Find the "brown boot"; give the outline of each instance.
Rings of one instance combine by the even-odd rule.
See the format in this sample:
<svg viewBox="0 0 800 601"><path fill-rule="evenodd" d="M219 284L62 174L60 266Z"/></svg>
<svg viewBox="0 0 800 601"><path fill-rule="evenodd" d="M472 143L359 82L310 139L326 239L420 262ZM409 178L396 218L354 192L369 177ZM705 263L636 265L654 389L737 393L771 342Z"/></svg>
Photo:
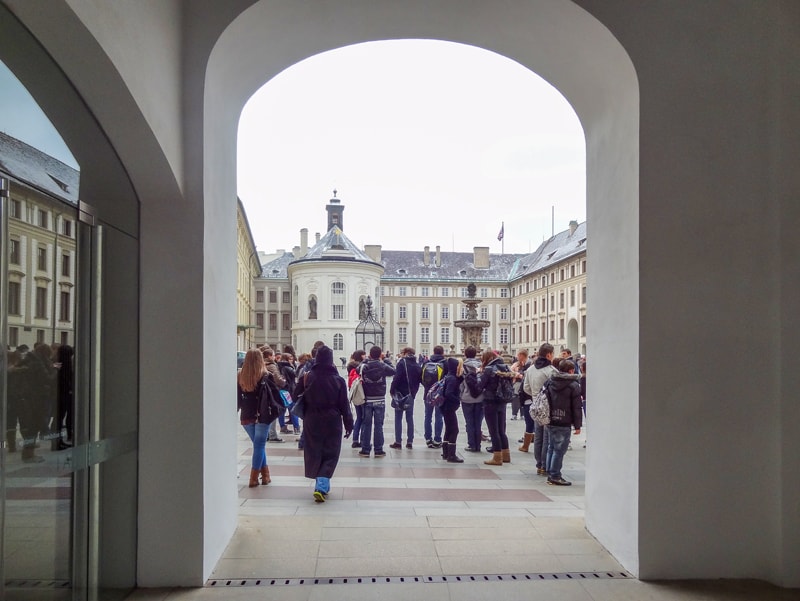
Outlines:
<svg viewBox="0 0 800 601"><path fill-rule="evenodd" d="M269 470L269 466L265 466L260 469L261 481L261 485L266 485L270 483L271 479Z"/></svg>
<svg viewBox="0 0 800 601"><path fill-rule="evenodd" d="M499 466L503 465L502 454L500 451L494 451L492 459L484 461L484 464L489 465L494 465Z"/></svg>
<svg viewBox="0 0 800 601"><path fill-rule="evenodd" d="M524 438L522 446L520 446L518 450L522 452L529 452L529 447L534 437L533 433L529 433L525 432L523 438Z"/></svg>
<svg viewBox="0 0 800 601"><path fill-rule="evenodd" d="M502 462L505 463L509 463L511 462L510 453L510 449L503 449L501 452Z"/></svg>
<svg viewBox="0 0 800 601"><path fill-rule="evenodd" d="M251 468L250 475L249 484L248 486L252 488L252 487L256 487L259 485L258 478L259 474L259 470L253 469Z"/></svg>

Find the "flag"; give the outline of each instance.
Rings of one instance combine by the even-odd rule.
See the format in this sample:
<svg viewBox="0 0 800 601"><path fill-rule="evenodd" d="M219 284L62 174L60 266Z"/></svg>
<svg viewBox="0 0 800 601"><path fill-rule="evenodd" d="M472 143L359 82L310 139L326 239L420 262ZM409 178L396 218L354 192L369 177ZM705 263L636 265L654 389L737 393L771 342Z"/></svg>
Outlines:
<svg viewBox="0 0 800 601"><path fill-rule="evenodd" d="M504 237L504 223L505 222L501 223L501 228L499 232L497 237L498 241L502 241Z"/></svg>

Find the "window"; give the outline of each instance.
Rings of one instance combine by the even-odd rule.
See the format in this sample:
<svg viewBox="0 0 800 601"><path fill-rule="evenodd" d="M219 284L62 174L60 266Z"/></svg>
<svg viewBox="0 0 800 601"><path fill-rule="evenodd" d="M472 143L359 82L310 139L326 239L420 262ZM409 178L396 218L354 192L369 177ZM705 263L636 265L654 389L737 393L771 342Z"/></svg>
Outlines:
<svg viewBox="0 0 800 601"><path fill-rule="evenodd" d="M467 307L462 305L460 309L460 319L467 319L468 317L468 309Z"/></svg>
<svg viewBox="0 0 800 601"><path fill-rule="evenodd" d="M62 234L67 237L72 237L72 221L62 218Z"/></svg>
<svg viewBox="0 0 800 601"><path fill-rule="evenodd" d="M406 319L407 317L407 308L405 305L401 305L400 307L399 305L399 319Z"/></svg>
<svg viewBox="0 0 800 601"><path fill-rule="evenodd" d="M70 322L70 292L66 291L61 291L60 296L60 313L59 317L60 321L65 322Z"/></svg>
<svg viewBox="0 0 800 601"><path fill-rule="evenodd" d="M335 320L340 320L344 319L344 305L340 304L333 304L332 307L332 313L331 318Z"/></svg>
<svg viewBox="0 0 800 601"><path fill-rule="evenodd" d="M421 334L420 339L421 343L425 344L430 343L430 328L428 327L421 327Z"/></svg>
<svg viewBox="0 0 800 601"><path fill-rule="evenodd" d="M264 291L259 289L256 293L256 302L259 303L263 303L264 301Z"/></svg>
<svg viewBox="0 0 800 601"><path fill-rule="evenodd" d="M525 341L526 343L530 341L530 325L528 324L526 324L525 329Z"/></svg>
<svg viewBox="0 0 800 601"><path fill-rule="evenodd" d="M583 260L581 263L581 269L582 273L586 273L586 260Z"/></svg>
<svg viewBox="0 0 800 601"><path fill-rule="evenodd" d="M582 292L581 297L582 295L582 304L586 304L587 300L587 289L585 285L583 286L582 287Z"/></svg>
<svg viewBox="0 0 800 601"><path fill-rule="evenodd" d="M9 335L8 342L11 347L15 347L19 346L19 329L16 327L9 327Z"/></svg>
<svg viewBox="0 0 800 601"><path fill-rule="evenodd" d="M403 326L402 326L398 328L398 342L403 344L407 343L407 327Z"/></svg>
<svg viewBox="0 0 800 601"><path fill-rule="evenodd" d="M550 275L550 284L554 284L555 282L555 272L551 272Z"/></svg>
<svg viewBox="0 0 800 601"><path fill-rule="evenodd" d="M565 306L565 295L563 291L561 291L559 297L559 308L564 310Z"/></svg>
<svg viewBox="0 0 800 601"><path fill-rule="evenodd" d="M284 311L281 315L282 321L282 329L285 330L290 330L291 328L291 322L289 313L285 312Z"/></svg>
<svg viewBox="0 0 800 601"><path fill-rule="evenodd" d="M440 330L440 342L444 344L448 344L450 341L450 328L448 327L442 327Z"/></svg>
<svg viewBox="0 0 800 601"><path fill-rule="evenodd" d="M582 336L586 336L586 315L582 315L581 318L581 334Z"/></svg>
<svg viewBox="0 0 800 601"><path fill-rule="evenodd" d="M380 308L380 319L383 320L385 319L385 309L382 305Z"/></svg>
<svg viewBox="0 0 800 601"><path fill-rule="evenodd" d="M564 330L565 322L563 318L561 318L559 322L559 338L563 339L564 337Z"/></svg>
<svg viewBox="0 0 800 601"><path fill-rule="evenodd" d="M530 314L530 302L528 301L526 301L525 306L525 315L527 318Z"/></svg>
<svg viewBox="0 0 800 601"><path fill-rule="evenodd" d="M484 320L488 319L488 307L481 307L480 310L480 319Z"/></svg>
<svg viewBox="0 0 800 601"><path fill-rule="evenodd" d="M449 320L450 317L449 306L442 306L441 309L441 319L444 320Z"/></svg>
<svg viewBox="0 0 800 601"><path fill-rule="evenodd" d="M511 315L512 320L515 320L516 318L516 307L512 305L511 309L512 313L512 317Z"/></svg>
<svg viewBox="0 0 800 601"><path fill-rule="evenodd" d="M571 287L570 292L570 306L573 307L575 306L575 299L576 301L575 294L575 289Z"/></svg>
<svg viewBox="0 0 800 601"><path fill-rule="evenodd" d="M380 296L384 296L385 294L385 286L381 286L380 289Z"/></svg>
<svg viewBox="0 0 800 601"><path fill-rule="evenodd" d="M47 249L44 247L38 247L37 252L37 269L41 271L47 271Z"/></svg>
<svg viewBox="0 0 800 601"><path fill-rule="evenodd" d="M331 286L332 302L332 307L331 319L338 320L345 319L345 306L344 304L346 288L344 282L333 282Z"/></svg>
<svg viewBox="0 0 800 601"><path fill-rule="evenodd" d="M269 313L269 330L273 331L278 329L277 328L277 314L275 313Z"/></svg>
<svg viewBox="0 0 800 601"><path fill-rule="evenodd" d="M47 288L43 287L37 287L36 291L35 318L47 318Z"/></svg>
<svg viewBox="0 0 800 601"><path fill-rule="evenodd" d="M338 351L342 351L344 347L343 340L343 335L340 333L338 333L333 336L333 350Z"/></svg>
<svg viewBox="0 0 800 601"><path fill-rule="evenodd" d="M264 328L264 313L260 312L256 313L256 325L258 330L263 330Z"/></svg>
<svg viewBox="0 0 800 601"><path fill-rule="evenodd" d="M461 288L460 289L460 296L463 297L468 297L469 295L469 293L468 288L464 287L463 287Z"/></svg>
<svg viewBox="0 0 800 601"><path fill-rule="evenodd" d="M426 297L430 296L430 288L426 286L422 286L420 290L421 290L421 295L422 297Z"/></svg>
<svg viewBox="0 0 800 601"><path fill-rule="evenodd" d="M273 290L269 290L269 303L276 303L277 301L277 291Z"/></svg>
<svg viewBox="0 0 800 601"><path fill-rule="evenodd" d="M575 277L576 273L576 267L573 263L573 265L570 265L570 277Z"/></svg>
<svg viewBox="0 0 800 601"><path fill-rule="evenodd" d="M550 305L549 303L550 310L554 310L555 308L555 296L556 295L552 294L550 296Z"/></svg>
<svg viewBox="0 0 800 601"><path fill-rule="evenodd" d="M38 212L38 225L41 227L46 229L49 228L49 214L44 210L40 209Z"/></svg>
<svg viewBox="0 0 800 601"><path fill-rule="evenodd" d="M429 315L429 306L424 304L421 308L421 319L427 320L430 318Z"/></svg>
<svg viewBox="0 0 800 601"><path fill-rule="evenodd" d="M549 329L551 337L553 337L555 334L555 320L551 320L550 322Z"/></svg>
<svg viewBox="0 0 800 601"><path fill-rule="evenodd" d="M501 288L500 291L500 298L508 298L509 294L509 292L508 288ZM529 283L526 282L526 292L528 291L528 287Z"/></svg>
<svg viewBox="0 0 800 601"><path fill-rule="evenodd" d="M546 287L547 283L546 276L542 276L542 279L541 283L542 287Z"/></svg>
<svg viewBox="0 0 800 601"><path fill-rule="evenodd" d="M407 295L407 288L404 286L400 286L399 289L398 295L402 297L408 296Z"/></svg>
<svg viewBox="0 0 800 601"><path fill-rule="evenodd" d="M22 219L22 210L21 201L13 199L10 202L10 216L17 219Z"/></svg>
<svg viewBox="0 0 800 601"><path fill-rule="evenodd" d="M20 248L20 240L11 239L9 249L9 263L18 265L21 263Z"/></svg>
<svg viewBox="0 0 800 601"><path fill-rule="evenodd" d="M562 268L560 271L560 281L563 281L565 278L565 270Z"/></svg>
<svg viewBox="0 0 800 601"><path fill-rule="evenodd" d="M533 314L536 315L537 313L537 301L535 298L533 301Z"/></svg>
<svg viewBox="0 0 800 601"><path fill-rule="evenodd" d="M488 344L489 342L489 328L482 328L481 339L481 343L484 344Z"/></svg>
<svg viewBox="0 0 800 601"><path fill-rule="evenodd" d="M36 342L40 344L44 344L45 342L45 330L41 329L36 330Z"/></svg>
<svg viewBox="0 0 800 601"><path fill-rule="evenodd" d="M500 328L500 344L508 344L509 342L509 332L508 328Z"/></svg>
<svg viewBox="0 0 800 601"><path fill-rule="evenodd" d="M450 295L450 288L448 287L442 287L441 290L441 296L444 297L449 297Z"/></svg>
<svg viewBox="0 0 800 601"><path fill-rule="evenodd" d="M71 263L69 254L62 254L61 268L61 275L64 277L70 277L71 273Z"/></svg>
<svg viewBox="0 0 800 601"><path fill-rule="evenodd" d="M63 346L69 344L69 337L68 332L61 332L60 337L60 344Z"/></svg>
<svg viewBox="0 0 800 601"><path fill-rule="evenodd" d="M481 288L480 291L480 297L482 298L486 298L489 296L488 293L488 288Z"/></svg>
<svg viewBox="0 0 800 601"><path fill-rule="evenodd" d="M538 340L537 335L537 325L535 322L533 325L532 323L533 333L533 341L534 341Z"/></svg>
<svg viewBox="0 0 800 601"><path fill-rule="evenodd" d="M19 282L8 282L8 313L12 315L21 315L21 286Z"/></svg>
<svg viewBox="0 0 800 601"><path fill-rule="evenodd" d="M506 307L501 307L500 310L500 320L504 320L502 321L508 320L508 308Z"/></svg>
<svg viewBox="0 0 800 601"><path fill-rule="evenodd" d="M282 294L282 303L285 304L289 304L290 302L290 295L289 291L283 291Z"/></svg>

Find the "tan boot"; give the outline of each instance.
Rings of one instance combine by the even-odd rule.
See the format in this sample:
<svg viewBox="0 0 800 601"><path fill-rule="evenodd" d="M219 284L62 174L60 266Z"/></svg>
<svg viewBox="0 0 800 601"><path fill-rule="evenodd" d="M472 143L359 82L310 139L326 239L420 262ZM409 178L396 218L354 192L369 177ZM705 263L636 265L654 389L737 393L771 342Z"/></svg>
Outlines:
<svg viewBox="0 0 800 601"><path fill-rule="evenodd" d="M522 452L529 452L529 447L534 437L533 433L529 433L525 432L524 434L522 447L521 445L518 450Z"/></svg>
<svg viewBox="0 0 800 601"><path fill-rule="evenodd" d="M501 466L503 463L502 457L502 453L498 451L494 451L492 459L484 461L484 464L488 465L492 465Z"/></svg>
<svg viewBox="0 0 800 601"><path fill-rule="evenodd" d="M502 462L505 463L509 463L511 462L510 453L510 449L503 449L501 452Z"/></svg>
<svg viewBox="0 0 800 601"><path fill-rule="evenodd" d="M253 469L251 468L250 475L249 484L248 486L252 488L252 487L256 487L259 485L258 478L259 474L259 470Z"/></svg>
<svg viewBox="0 0 800 601"><path fill-rule="evenodd" d="M265 466L260 469L261 481L261 485L266 485L270 483L271 479L269 470L269 466Z"/></svg>

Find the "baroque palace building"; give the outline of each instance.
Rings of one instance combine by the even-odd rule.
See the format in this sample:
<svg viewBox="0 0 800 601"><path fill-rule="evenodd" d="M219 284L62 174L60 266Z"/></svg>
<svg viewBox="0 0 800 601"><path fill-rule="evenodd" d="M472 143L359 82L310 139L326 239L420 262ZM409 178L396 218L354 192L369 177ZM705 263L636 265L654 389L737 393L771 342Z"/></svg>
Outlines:
<svg viewBox="0 0 800 601"><path fill-rule="evenodd" d="M255 278L256 301L254 342L280 348L291 342L299 354L309 349L315 340L323 340L340 356L349 356L355 349L355 328L364 316L366 296L372 299L375 316L384 328L384 348L394 353L409 345L422 354L430 354L435 345L442 345L448 353L462 353L461 332L454 323L466 317L466 305L462 303L470 283L475 283L480 304L478 318L491 323L482 333L481 346L512 354L522 348L535 349L544 342L586 354L586 223L571 222L569 228L551 237L530 254L491 254L488 247L475 247L473 252L448 252L426 246L421 250L383 250L381 245L366 245L362 252L343 232L344 205L335 197L327 204L328 230L324 237L317 234L314 246L308 248L308 229L300 231L300 244L290 252L282 250L264 264L260 276Z"/></svg>

